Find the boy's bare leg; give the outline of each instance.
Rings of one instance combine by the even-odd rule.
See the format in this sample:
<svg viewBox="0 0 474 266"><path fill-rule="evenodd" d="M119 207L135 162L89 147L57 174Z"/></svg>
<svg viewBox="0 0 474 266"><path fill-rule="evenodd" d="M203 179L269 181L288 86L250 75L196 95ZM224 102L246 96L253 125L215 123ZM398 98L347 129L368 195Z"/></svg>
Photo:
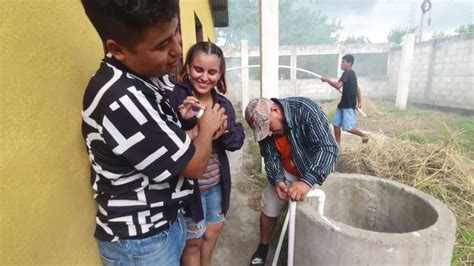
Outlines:
<svg viewBox="0 0 474 266"><path fill-rule="evenodd" d="M356 128L354 128L349 131L349 132L355 135L362 137L367 137L367 134L363 133L363 132Z"/></svg>
<svg viewBox="0 0 474 266"><path fill-rule="evenodd" d="M336 141L339 147L340 145L341 147L341 128L339 127L334 126L334 133Z"/></svg>
<svg viewBox="0 0 474 266"><path fill-rule="evenodd" d="M358 129L356 128L353 129L352 128L349 132L353 134L361 137L363 142L367 142L368 138L367 137L369 136Z"/></svg>

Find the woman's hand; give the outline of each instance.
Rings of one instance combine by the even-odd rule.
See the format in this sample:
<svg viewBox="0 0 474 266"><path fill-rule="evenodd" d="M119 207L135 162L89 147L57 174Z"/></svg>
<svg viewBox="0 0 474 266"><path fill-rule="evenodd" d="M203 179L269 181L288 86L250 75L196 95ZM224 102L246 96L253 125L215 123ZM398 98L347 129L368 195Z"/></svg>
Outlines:
<svg viewBox="0 0 474 266"><path fill-rule="evenodd" d="M224 120L223 123L222 123L220 128L215 132L213 136L213 140L216 140L217 139L228 132L227 128L228 124L227 120Z"/></svg>

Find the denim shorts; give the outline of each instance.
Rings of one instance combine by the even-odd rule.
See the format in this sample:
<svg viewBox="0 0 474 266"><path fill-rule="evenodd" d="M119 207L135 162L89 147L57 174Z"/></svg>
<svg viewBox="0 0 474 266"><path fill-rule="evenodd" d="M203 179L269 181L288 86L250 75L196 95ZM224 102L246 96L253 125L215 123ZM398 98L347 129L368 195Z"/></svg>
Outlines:
<svg viewBox="0 0 474 266"><path fill-rule="evenodd" d="M348 108L340 109L342 108L337 108L332 123L335 127L339 127L343 129L345 131L349 131L355 128L356 126L356 109Z"/></svg>
<svg viewBox="0 0 474 266"><path fill-rule="evenodd" d="M222 184L217 184L207 191L201 193L201 200L203 208L204 215L204 219L196 223L192 218L186 217L187 234L186 237L187 240L191 239L195 239L203 236L207 228L207 224L215 224L220 223L225 221L225 217L222 211ZM190 229L194 226L193 230ZM195 229L197 226L197 230Z"/></svg>
<svg viewBox="0 0 474 266"><path fill-rule="evenodd" d="M109 242L97 240L100 254L103 264L107 266L112 265L165 265L176 266L180 265L180 260L185 244L185 224L183 214L180 212L176 221L170 223L170 228L156 235L143 239L138 239L120 240L113 242Z"/></svg>

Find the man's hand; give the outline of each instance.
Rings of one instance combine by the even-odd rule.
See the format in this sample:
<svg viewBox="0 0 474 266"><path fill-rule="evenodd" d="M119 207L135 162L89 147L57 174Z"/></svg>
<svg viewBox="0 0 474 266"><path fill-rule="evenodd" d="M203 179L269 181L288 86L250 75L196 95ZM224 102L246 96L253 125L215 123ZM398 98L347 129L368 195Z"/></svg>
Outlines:
<svg viewBox="0 0 474 266"><path fill-rule="evenodd" d="M304 182L302 181L294 181L288 190L288 194L292 201L303 201L306 197L311 188L311 187Z"/></svg>
<svg viewBox="0 0 474 266"><path fill-rule="evenodd" d="M224 108L220 107L220 105L216 103L212 108L206 108L203 115L198 121L199 130L199 134L206 134L210 133L210 136L214 136L214 135L218 130L222 128L222 126L227 119L227 116L223 113L225 112Z"/></svg>
<svg viewBox="0 0 474 266"><path fill-rule="evenodd" d="M188 120L196 116L197 112L194 110L198 110L200 108L204 108L196 97L192 96L189 96L184 99L182 104L178 106L178 109L182 118L186 120Z"/></svg>
<svg viewBox="0 0 474 266"><path fill-rule="evenodd" d="M322 77L320 78L322 82L328 82L329 80L330 79L326 77Z"/></svg>
<svg viewBox="0 0 474 266"><path fill-rule="evenodd" d="M195 126L191 129L186 131L186 132L191 139L192 140L193 140L198 136L199 132L198 126L197 125Z"/></svg>
<svg viewBox="0 0 474 266"><path fill-rule="evenodd" d="M289 199L288 192L288 188L285 183L286 182L280 181L278 181L275 186L276 191L279 198L284 201L288 201Z"/></svg>

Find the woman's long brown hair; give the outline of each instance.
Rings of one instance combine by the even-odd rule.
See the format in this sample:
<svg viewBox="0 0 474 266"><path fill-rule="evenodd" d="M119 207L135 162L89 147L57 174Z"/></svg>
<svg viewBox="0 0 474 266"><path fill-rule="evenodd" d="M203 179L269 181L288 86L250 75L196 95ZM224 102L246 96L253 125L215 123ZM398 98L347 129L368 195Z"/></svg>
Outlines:
<svg viewBox="0 0 474 266"><path fill-rule="evenodd" d="M190 47L187 53L184 65L179 74L179 81L183 82L189 78L188 73L187 75L187 70L190 65L199 52L202 52L207 55L214 54L220 59L220 78L216 86L218 91L224 95L227 91L227 86L225 78L225 74L226 66L224 57L223 52L220 47L213 43L208 41L202 41L204 42L199 42Z"/></svg>

